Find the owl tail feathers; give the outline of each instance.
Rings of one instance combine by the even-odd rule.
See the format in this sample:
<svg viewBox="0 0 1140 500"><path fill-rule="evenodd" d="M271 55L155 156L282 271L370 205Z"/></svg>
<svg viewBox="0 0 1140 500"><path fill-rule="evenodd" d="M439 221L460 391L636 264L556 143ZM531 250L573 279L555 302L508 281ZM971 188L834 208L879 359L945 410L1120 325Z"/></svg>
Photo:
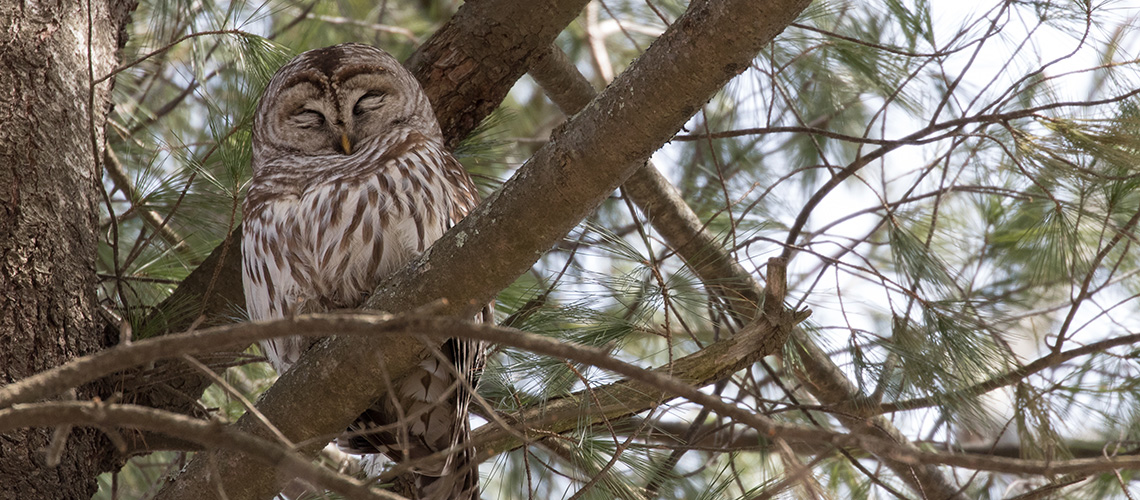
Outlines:
<svg viewBox="0 0 1140 500"><path fill-rule="evenodd" d="M419 474L415 475L416 488L419 498L423 500L479 500L479 488L478 484L479 478L478 468L474 461L461 460L457 461L458 468L453 473L441 476L432 476Z"/></svg>
<svg viewBox="0 0 1140 500"><path fill-rule="evenodd" d="M434 356L422 361L419 368L395 383L395 397L384 397L363 413L336 442L339 448L348 453L368 455L383 454L395 462L403 462L410 466L410 472L402 480L398 480L394 491L410 498L423 500L478 499L478 464L475 451L470 442L470 424L466 412L471 398L466 385L474 383L457 380L453 373L457 370ZM454 353L450 346L445 345L445 352Z"/></svg>
<svg viewBox="0 0 1140 500"><path fill-rule="evenodd" d="M479 500L479 475L475 449L467 443L458 443L451 449L456 450L445 460L428 460L427 464L397 478L393 482L392 491L409 499L418 500ZM390 460L407 456L411 462L427 459L428 454L423 447L408 449L406 456L402 448L396 444L395 435L388 435L390 445L384 444L384 438L377 438L385 432L364 433L351 431L337 438L336 444L343 451L355 454L363 454L362 463L369 476L378 476L384 471L379 454L386 454Z"/></svg>

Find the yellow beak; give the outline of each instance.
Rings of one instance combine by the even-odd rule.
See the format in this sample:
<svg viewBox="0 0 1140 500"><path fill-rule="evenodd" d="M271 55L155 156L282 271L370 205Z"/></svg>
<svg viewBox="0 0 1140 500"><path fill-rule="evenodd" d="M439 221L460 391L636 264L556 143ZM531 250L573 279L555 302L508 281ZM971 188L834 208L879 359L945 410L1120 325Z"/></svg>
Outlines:
<svg viewBox="0 0 1140 500"><path fill-rule="evenodd" d="M345 154L352 154L352 146L347 134L342 134L342 146Z"/></svg>

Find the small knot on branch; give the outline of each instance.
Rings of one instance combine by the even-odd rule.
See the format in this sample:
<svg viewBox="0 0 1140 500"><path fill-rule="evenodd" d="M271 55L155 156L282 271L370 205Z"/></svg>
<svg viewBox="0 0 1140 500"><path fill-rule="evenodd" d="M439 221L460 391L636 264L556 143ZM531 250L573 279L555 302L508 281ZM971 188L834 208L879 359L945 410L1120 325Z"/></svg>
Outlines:
<svg viewBox="0 0 1140 500"><path fill-rule="evenodd" d="M786 274L787 258L781 257L773 257L768 260L767 267L767 278L764 290L764 298L763 311L766 316L773 320L783 317L785 309L783 304L787 291L787 279Z"/></svg>

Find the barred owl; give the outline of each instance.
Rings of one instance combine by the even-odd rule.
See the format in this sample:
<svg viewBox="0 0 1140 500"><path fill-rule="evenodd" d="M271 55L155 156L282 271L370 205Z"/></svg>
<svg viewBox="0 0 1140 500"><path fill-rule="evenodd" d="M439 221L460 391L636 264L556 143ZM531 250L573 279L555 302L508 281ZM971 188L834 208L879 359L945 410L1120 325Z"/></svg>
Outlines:
<svg viewBox="0 0 1140 500"><path fill-rule="evenodd" d="M282 67L272 78L259 103L253 125L253 177L244 203L243 280L248 313L252 320L280 318L297 314L357 307L379 282L424 250L477 204L477 193L466 171L443 147L442 134L426 96L413 76L385 51L366 45L344 44L305 52ZM450 448L449 458L440 465L415 467L414 496L433 499L478 498L478 471L469 441L468 403L485 355L481 343L453 338L442 346L442 356L431 356L411 374L393 382L396 398L385 397L362 415L336 443L348 452L366 454L382 453L396 461L413 460ZM262 349L279 374L289 369L310 344L301 337L262 341Z"/></svg>

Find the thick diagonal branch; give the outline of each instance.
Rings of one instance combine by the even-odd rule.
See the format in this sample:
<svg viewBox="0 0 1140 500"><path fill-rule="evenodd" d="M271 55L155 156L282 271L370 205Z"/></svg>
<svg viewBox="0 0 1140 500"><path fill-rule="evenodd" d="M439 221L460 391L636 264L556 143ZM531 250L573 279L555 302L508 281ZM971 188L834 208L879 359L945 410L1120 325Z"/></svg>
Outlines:
<svg viewBox="0 0 1140 500"><path fill-rule="evenodd" d="M808 2L804 0L730 0L717 2L697 2L594 102L559 131L508 183L439 240L426 253L390 278L369 300L366 307L387 310L407 310L443 297L450 301L449 313L469 316L520 275L614 190L724 84L748 67L755 54L789 24ZM417 360L419 346L407 345L405 349L379 339L339 337L323 341L320 348L311 350L265 394L258 407L293 442L334 433L346 427L380 392L374 381L399 373L395 366ZM273 471L250 467L234 454L207 452L198 455L174 485L159 496L162 500L200 498L207 490L208 463L216 463L230 498L265 498L273 495L280 483ZM235 425L243 431L265 432L253 419L244 417ZM337 406L321 405L332 393L336 395Z"/></svg>
<svg viewBox="0 0 1140 500"><path fill-rule="evenodd" d="M759 312L764 290L755 278L738 264L703 226L702 222L672 184L649 162L633 174L624 185L626 194L650 217L650 222L710 289L724 297L732 312L743 321L748 321ZM794 329L792 343L803 363L803 370L796 373L822 404L843 407L839 415L852 415L851 403L859 399L859 392L827 355L801 329ZM594 89L559 50L553 47L532 70L531 74L556 104L568 115L575 114L594 98ZM928 498L962 498L961 489L953 485L935 466L909 464L881 455L882 461L919 493ZM909 441L886 417L850 418L839 416L844 425L853 431L891 439L905 446L911 446Z"/></svg>

